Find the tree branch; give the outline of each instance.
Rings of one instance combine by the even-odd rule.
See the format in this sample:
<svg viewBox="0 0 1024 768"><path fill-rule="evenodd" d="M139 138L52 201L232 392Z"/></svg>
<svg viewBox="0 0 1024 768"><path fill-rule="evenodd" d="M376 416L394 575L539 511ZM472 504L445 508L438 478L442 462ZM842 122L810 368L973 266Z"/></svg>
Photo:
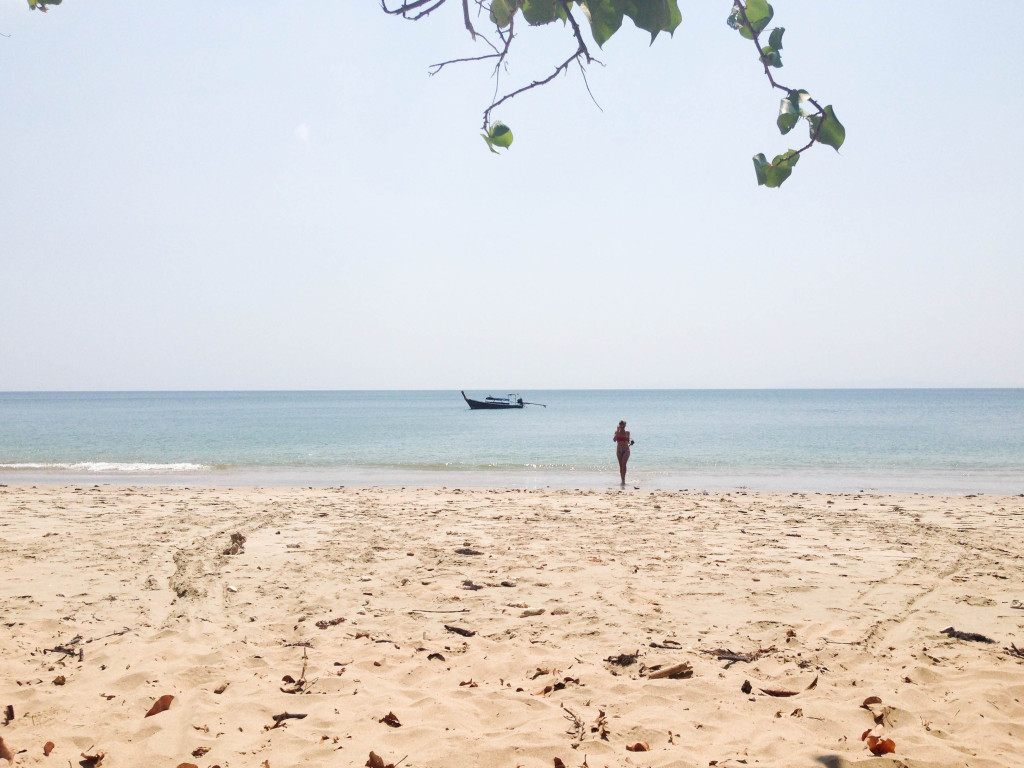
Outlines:
<svg viewBox="0 0 1024 768"><path fill-rule="evenodd" d="M554 72L548 77L542 80L534 81L530 84L509 93L492 103L484 112L484 129L488 130L490 113L494 109L510 99L522 93L537 87L542 86L552 81L556 76L565 71L571 63L579 57L580 53L576 52L556 68Z"/></svg>
<svg viewBox="0 0 1024 768"><path fill-rule="evenodd" d="M566 72L573 61L578 61L583 72L585 63L601 63L591 56L580 27L572 13L569 0L558 0L566 12L567 19L573 30L574 37L577 42L577 49L570 57L556 67L555 71L549 76L541 80L535 80L530 84L513 91L498 99L496 98L484 112L483 128L486 132L490 125L490 116L493 110L505 102L529 90L545 85L550 82L561 73ZM498 67L507 53L512 40L510 24L510 33L507 40L505 49L498 63ZM588 82L587 89L590 94Z"/></svg>
<svg viewBox="0 0 1024 768"><path fill-rule="evenodd" d="M503 56L502 52L497 52L474 57L462 58L450 60L429 65L429 74L434 75L440 72L446 66L457 63L476 62Z"/></svg>
<svg viewBox="0 0 1024 768"><path fill-rule="evenodd" d="M473 40L475 41L477 35L470 18L468 4L469 0L462 0L464 22L467 29L470 33Z"/></svg>
<svg viewBox="0 0 1024 768"><path fill-rule="evenodd" d="M752 40L758 53L759 60L762 64L765 74L773 88L784 90L789 94L796 90L776 82L763 53L763 49L759 39L759 33L755 31L747 16L745 3L740 0L733 0L734 7L739 13L743 24L752 35ZM793 152L801 154L815 144L825 120L820 120L811 132L810 141L803 147ZM824 108L814 99L808 95L807 99L817 110L814 116L824 115Z"/></svg>
<svg viewBox="0 0 1024 768"><path fill-rule="evenodd" d="M406 2L394 9L389 9L386 4L386 0L381 0L381 5L384 12L390 15L399 15L407 19L415 21L420 19L426 16L447 2L447 0L412 0ZM411 17L406 14L431 3L435 3L432 6Z"/></svg>

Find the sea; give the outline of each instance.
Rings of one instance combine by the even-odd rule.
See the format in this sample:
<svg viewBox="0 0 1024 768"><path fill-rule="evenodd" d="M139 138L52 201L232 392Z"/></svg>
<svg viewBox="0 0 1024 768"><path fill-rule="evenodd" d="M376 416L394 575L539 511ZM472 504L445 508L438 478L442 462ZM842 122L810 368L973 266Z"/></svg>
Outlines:
<svg viewBox="0 0 1024 768"><path fill-rule="evenodd" d="M235 486L398 486L616 489L620 486L612 433L623 418L635 441L628 467L628 489L734 489L843 492L852 491L1024 494L1024 389L829 389L817 390L539 390L516 393L532 404L520 410L469 410L459 391L0 392L0 483ZM467 391L469 397L506 396L505 390Z"/></svg>

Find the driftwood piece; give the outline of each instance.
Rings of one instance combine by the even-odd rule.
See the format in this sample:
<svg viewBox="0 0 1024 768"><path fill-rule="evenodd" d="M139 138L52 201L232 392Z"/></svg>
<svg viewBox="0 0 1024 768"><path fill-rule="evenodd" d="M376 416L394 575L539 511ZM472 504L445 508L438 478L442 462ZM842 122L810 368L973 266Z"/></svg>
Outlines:
<svg viewBox="0 0 1024 768"><path fill-rule="evenodd" d="M1018 658L1024 659L1024 649L1019 648L1014 645L1011 641L1010 648L1003 648L1007 653Z"/></svg>
<svg viewBox="0 0 1024 768"><path fill-rule="evenodd" d="M289 719L303 719L307 717L307 714L303 713L292 713L284 712L284 713L273 715L272 718L275 722L280 722Z"/></svg>
<svg viewBox="0 0 1024 768"><path fill-rule="evenodd" d="M968 641L981 642L991 644L997 642L992 639L984 635L976 633L958 631L952 627L945 628L940 632L947 635L952 638Z"/></svg>
<svg viewBox="0 0 1024 768"><path fill-rule="evenodd" d="M685 679L693 676L693 668L689 663L684 662L674 666L654 671L646 676L650 679L661 679L665 678L672 679Z"/></svg>
<svg viewBox="0 0 1024 768"><path fill-rule="evenodd" d="M450 625L444 625L445 629L456 634L466 637L473 637L477 632L463 628Z"/></svg>
<svg viewBox="0 0 1024 768"><path fill-rule="evenodd" d="M619 666L627 666L631 665L637 661L639 655L638 651L631 654L620 654L617 656L613 656L607 657L604 661L607 663Z"/></svg>

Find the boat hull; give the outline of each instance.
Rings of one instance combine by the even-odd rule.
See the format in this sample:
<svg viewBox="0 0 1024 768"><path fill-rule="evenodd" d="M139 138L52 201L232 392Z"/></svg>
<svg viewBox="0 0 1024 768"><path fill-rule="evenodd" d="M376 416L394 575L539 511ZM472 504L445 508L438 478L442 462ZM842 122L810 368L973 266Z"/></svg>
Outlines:
<svg viewBox="0 0 1024 768"><path fill-rule="evenodd" d="M512 403L500 401L481 401L468 398L463 391L461 393L470 408L474 410L521 409L525 406L521 403Z"/></svg>

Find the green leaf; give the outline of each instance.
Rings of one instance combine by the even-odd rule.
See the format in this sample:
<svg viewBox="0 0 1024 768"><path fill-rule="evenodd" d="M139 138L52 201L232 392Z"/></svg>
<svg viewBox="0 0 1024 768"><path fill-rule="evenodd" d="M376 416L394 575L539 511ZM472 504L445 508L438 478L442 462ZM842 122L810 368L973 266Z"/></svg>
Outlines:
<svg viewBox="0 0 1024 768"><path fill-rule="evenodd" d="M616 0L587 0L582 7L589 20L592 34L599 47L603 45L621 26L623 18L623 12Z"/></svg>
<svg viewBox="0 0 1024 768"><path fill-rule="evenodd" d="M778 27L771 32L769 40L769 45L774 49L778 51L783 49L782 38L786 28Z"/></svg>
<svg viewBox="0 0 1024 768"><path fill-rule="evenodd" d="M737 7L733 6L731 13L727 19L727 23L729 27L738 31L743 27L742 17Z"/></svg>
<svg viewBox="0 0 1024 768"><path fill-rule="evenodd" d="M746 7L746 11L747 19L755 34L759 34L766 27L773 17L774 13L772 6L765 0L748 0Z"/></svg>
<svg viewBox="0 0 1024 768"><path fill-rule="evenodd" d="M780 105L780 110L777 122L780 132L784 135L791 131L796 125L800 118L806 116L806 112L801 105L810 99L810 95L804 90L791 90L786 98L782 99Z"/></svg>
<svg viewBox="0 0 1024 768"><path fill-rule="evenodd" d="M831 105L827 105L824 109L822 114L809 116L810 128L810 136L819 142L831 146L838 151L845 140L845 128L837 119Z"/></svg>
<svg viewBox="0 0 1024 768"><path fill-rule="evenodd" d="M490 10L490 20L500 28L508 27L517 8L516 0L492 0Z"/></svg>
<svg viewBox="0 0 1024 768"><path fill-rule="evenodd" d="M783 67L779 51L770 46L764 46L762 49L761 61L768 66L776 68L780 68Z"/></svg>
<svg viewBox="0 0 1024 768"><path fill-rule="evenodd" d="M774 14L772 6L765 0L748 0L746 6L746 19L749 25L743 22L743 16L735 5L727 21L730 27L737 29L744 38L752 40L757 35L767 26Z"/></svg>
<svg viewBox="0 0 1024 768"><path fill-rule="evenodd" d="M523 16L530 25L542 25L555 21L559 16L558 12L561 7L561 3L556 0L523 0L522 4Z"/></svg>
<svg viewBox="0 0 1024 768"><path fill-rule="evenodd" d="M775 157L772 162L768 163L765 155L761 153L753 157L754 166L758 184L771 188L778 188L791 174L794 167L799 160L800 156L795 150L790 149L784 154Z"/></svg>
<svg viewBox="0 0 1024 768"><path fill-rule="evenodd" d="M493 153L497 154L495 147L505 148L509 148L513 140L513 136L510 128L502 122L495 122L486 134L481 134L490 149Z"/></svg>
<svg viewBox="0 0 1024 768"><path fill-rule="evenodd" d="M660 31L668 31L671 35L681 22L682 18L678 5L677 0L613 0L613 5L621 9L622 13L632 19L637 27L651 33L652 43Z"/></svg>

